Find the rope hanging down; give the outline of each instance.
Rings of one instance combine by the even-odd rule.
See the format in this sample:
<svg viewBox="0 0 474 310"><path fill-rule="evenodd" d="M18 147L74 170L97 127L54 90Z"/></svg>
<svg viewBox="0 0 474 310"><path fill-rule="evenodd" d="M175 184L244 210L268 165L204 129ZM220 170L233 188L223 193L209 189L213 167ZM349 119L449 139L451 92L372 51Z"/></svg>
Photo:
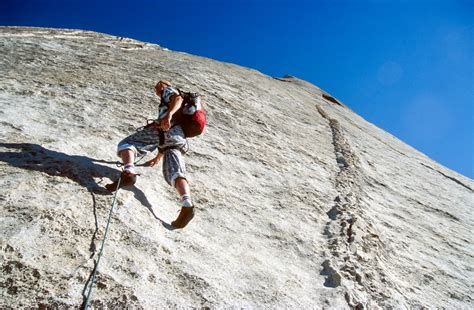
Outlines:
<svg viewBox="0 0 474 310"><path fill-rule="evenodd" d="M115 192L113 201L112 206L110 210L108 219L103 239L102 240L101 247L98 256L97 262L96 262L94 270L86 300L84 304L84 310L87 310L89 306L89 301L94 283L95 281L101 257L103 252L104 246L112 216L112 213L116 203L117 194L119 190L120 187L121 177L119 177L116 190Z"/></svg>

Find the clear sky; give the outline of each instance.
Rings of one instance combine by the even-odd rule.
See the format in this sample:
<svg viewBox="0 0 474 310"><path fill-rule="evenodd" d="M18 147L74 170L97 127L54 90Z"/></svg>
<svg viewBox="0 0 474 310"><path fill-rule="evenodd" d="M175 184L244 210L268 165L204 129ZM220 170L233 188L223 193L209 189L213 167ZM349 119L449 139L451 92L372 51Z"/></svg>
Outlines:
<svg viewBox="0 0 474 310"><path fill-rule="evenodd" d="M91 30L159 44L172 50L186 52L256 69L270 76L278 77L289 74L313 83L343 102L364 118L394 135L444 165L474 179L473 165L474 67L474 0L405 0L323 1L273 0L186 0L150 1L68 0L46 1L0 0L0 25L9 25L68 28Z"/></svg>

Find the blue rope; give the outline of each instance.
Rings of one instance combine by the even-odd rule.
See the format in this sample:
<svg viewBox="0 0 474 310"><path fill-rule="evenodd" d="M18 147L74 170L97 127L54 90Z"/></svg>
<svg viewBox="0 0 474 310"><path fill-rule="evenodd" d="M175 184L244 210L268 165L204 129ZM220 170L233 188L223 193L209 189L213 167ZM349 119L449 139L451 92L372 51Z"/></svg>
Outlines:
<svg viewBox="0 0 474 310"><path fill-rule="evenodd" d="M112 206L110 210L108 220L105 231L104 236L102 240L101 247L98 256L97 262L95 265L94 271L86 300L84 304L84 310L87 310L94 282L95 282L96 276L103 251L104 246L112 216L112 213L116 203L117 194L119 190L120 187L121 177L120 177L117 184L117 187L115 192L113 201Z"/></svg>

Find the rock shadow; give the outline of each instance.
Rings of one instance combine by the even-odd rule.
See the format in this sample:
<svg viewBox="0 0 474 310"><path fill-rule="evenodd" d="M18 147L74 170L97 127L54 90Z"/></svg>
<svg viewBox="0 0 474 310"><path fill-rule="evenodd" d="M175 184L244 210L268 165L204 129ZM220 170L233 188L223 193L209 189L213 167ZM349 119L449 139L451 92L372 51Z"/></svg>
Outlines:
<svg viewBox="0 0 474 310"><path fill-rule="evenodd" d="M97 194L102 194L111 195L108 191L94 180L95 177L99 178L106 177L113 179L117 178L120 174L120 170L105 166L97 163L115 164L116 162L93 159L86 156L76 155L71 155L47 149L41 145L28 143L0 143L0 160L12 166L24 169L42 172L52 176L58 176L65 177L75 182L84 187L90 192ZM9 149L5 152L1 149Z"/></svg>
<svg viewBox="0 0 474 310"><path fill-rule="evenodd" d="M154 212L152 204L149 202L146 196L142 190L135 186L132 186L123 188L121 189L131 191L134 195L135 199L136 199L144 206L149 210L154 217L156 219L161 222L161 223L166 229L170 230L174 230L173 226L167 223L157 216Z"/></svg>
<svg viewBox="0 0 474 310"><path fill-rule="evenodd" d="M107 195L112 194L102 186L93 179L106 177L113 180L120 176L121 171L98 163L111 164L115 164L117 162L94 159L86 156L78 155L70 155L48 149L38 144L24 143L0 143L0 160L12 166L24 169L42 172L52 176L58 176L65 177L77 183L87 189L92 194L94 213L95 218L96 203L94 194ZM122 190L128 190L134 193L135 198L152 213L153 216L162 223L165 228L172 229L171 225L167 224L156 215L151 204L145 195L139 188L133 186ZM7 149L7 151L2 150Z"/></svg>
<svg viewBox="0 0 474 310"><path fill-rule="evenodd" d="M94 159L86 156L74 155L70 155L48 149L38 144L26 143L0 143L0 161L4 162L14 167L45 173L51 176L58 176L67 178L86 188L92 197L92 204L94 219L95 229L93 233L89 249L91 259L96 253L96 236L98 232L97 205L95 194L104 195L110 195L111 193L97 183L94 178L100 178L107 177L111 179L117 178L120 174L120 170L97 164L99 163L114 164L115 162ZM92 271L85 285L85 289L92 275ZM96 260L94 260L94 267L96 264Z"/></svg>
<svg viewBox="0 0 474 310"><path fill-rule="evenodd" d="M67 178L75 182L85 188L91 193L95 227L89 249L91 259L96 255L96 236L99 230L97 216L97 203L95 194L104 195L112 195L109 191L97 183L94 178L102 178L106 177L113 180L120 176L121 171L101 164L116 164L116 162L100 160L80 155L70 155L48 149L38 144L26 143L0 143L0 161L14 167L45 173L51 176L58 176ZM132 191L136 199L151 212L154 217L168 230L173 230L172 226L162 220L155 214L152 206L143 192L138 188L132 185L132 187L122 189ZM82 291L83 303L86 297L85 293L90 282L94 271L97 266L97 260L94 258L94 267L89 276Z"/></svg>
<svg viewBox="0 0 474 310"><path fill-rule="evenodd" d="M339 273L332 267L330 262L329 260L325 260L322 265L322 269L320 273L320 275L322 275L326 277L325 281L323 285L330 288L335 288L341 285L341 281L342 279Z"/></svg>

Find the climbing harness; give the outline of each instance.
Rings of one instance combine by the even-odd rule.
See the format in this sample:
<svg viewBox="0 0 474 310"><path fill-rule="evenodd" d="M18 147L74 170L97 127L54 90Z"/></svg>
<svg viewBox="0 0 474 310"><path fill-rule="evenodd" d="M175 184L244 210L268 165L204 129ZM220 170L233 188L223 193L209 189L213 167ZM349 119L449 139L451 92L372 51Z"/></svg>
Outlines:
<svg viewBox="0 0 474 310"><path fill-rule="evenodd" d="M101 257L103 252L104 246L112 216L112 213L116 203L117 194L120 188L121 177L120 176L117 183L117 187L115 192L113 201L112 206L110 210L108 219L107 224L105 230L104 236L102 240L101 246L95 266L89 289L86 300L84 304L84 310L87 310L89 305L89 301L94 283L95 281Z"/></svg>

